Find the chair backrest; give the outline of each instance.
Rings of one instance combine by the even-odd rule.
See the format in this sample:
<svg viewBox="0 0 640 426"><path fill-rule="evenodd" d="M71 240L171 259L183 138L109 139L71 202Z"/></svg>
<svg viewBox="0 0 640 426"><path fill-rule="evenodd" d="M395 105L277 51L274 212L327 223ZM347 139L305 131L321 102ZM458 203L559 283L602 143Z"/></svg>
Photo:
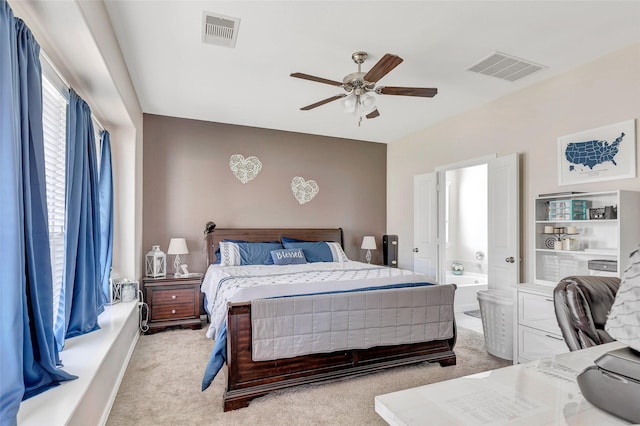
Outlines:
<svg viewBox="0 0 640 426"><path fill-rule="evenodd" d="M615 340L603 329L620 284L620 279L615 277L581 276L571 276L562 279L554 289L554 303L556 316L565 341L571 351L577 350L610 342Z"/></svg>

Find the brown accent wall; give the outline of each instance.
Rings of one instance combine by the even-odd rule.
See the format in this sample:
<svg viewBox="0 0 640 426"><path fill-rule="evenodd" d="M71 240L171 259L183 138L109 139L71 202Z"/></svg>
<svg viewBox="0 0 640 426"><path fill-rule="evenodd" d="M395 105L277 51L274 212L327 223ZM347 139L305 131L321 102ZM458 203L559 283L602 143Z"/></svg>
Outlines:
<svg viewBox="0 0 640 426"><path fill-rule="evenodd" d="M346 253L350 259L364 261L364 253L360 246L363 235L376 235L378 249L374 254L372 263L382 261L381 239L386 227L386 158L387 146L383 144L224 124L154 115L144 114L143 203L143 255L156 243L165 253L171 237L186 237L190 254L183 258L192 271L206 271L206 254L203 250L203 231L206 221L214 221L218 227L343 227ZM229 159L234 154L259 157L263 169L255 179L243 184L233 175L229 167ZM316 180L320 189L315 198L301 206L294 197L291 188L291 179L295 176ZM173 256L167 256L168 271L172 272Z"/></svg>

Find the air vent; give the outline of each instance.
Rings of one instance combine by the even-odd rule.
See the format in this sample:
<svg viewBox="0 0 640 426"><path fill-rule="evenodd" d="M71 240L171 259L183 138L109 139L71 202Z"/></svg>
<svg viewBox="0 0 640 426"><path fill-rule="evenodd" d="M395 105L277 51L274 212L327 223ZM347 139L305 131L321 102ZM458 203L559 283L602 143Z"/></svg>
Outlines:
<svg viewBox="0 0 640 426"><path fill-rule="evenodd" d="M495 52L468 68L468 71L476 72L502 79L510 81L515 81L537 72L548 67L534 63L533 62L520 59L513 56L498 52Z"/></svg>
<svg viewBox="0 0 640 426"><path fill-rule="evenodd" d="M207 12L203 12L202 27L202 42L205 43L226 47L234 48L235 46L240 22L240 19Z"/></svg>

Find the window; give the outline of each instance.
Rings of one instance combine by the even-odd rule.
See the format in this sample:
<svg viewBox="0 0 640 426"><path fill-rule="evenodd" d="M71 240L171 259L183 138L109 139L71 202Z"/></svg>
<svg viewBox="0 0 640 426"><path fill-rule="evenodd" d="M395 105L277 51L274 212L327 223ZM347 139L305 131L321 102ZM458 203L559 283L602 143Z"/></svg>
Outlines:
<svg viewBox="0 0 640 426"><path fill-rule="evenodd" d="M55 86L47 76L43 74L43 121L45 160L46 193L48 212L49 237L50 243L53 284L53 313L54 323L57 314L64 266L65 205L66 155L66 113L68 102L59 88Z"/></svg>
<svg viewBox="0 0 640 426"><path fill-rule="evenodd" d="M64 244L65 236L66 214L66 124L69 90L68 84L64 82L45 56L41 56L42 76L43 110L43 124L45 159L46 194L48 211L49 237L50 244L53 285L53 318L55 323L59 304L65 258ZM100 134L103 128L93 119L98 165L100 160Z"/></svg>

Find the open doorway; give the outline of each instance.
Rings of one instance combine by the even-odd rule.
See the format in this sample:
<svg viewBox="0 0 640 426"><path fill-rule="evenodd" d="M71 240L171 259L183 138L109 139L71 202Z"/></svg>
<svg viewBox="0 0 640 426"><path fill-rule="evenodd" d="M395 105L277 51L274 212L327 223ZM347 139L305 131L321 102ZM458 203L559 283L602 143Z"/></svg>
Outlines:
<svg viewBox="0 0 640 426"><path fill-rule="evenodd" d="M444 182L444 268L444 276L442 282L458 284L454 309L458 312L471 311L479 309L476 291L487 288L488 242L488 186L487 163L453 169L440 172Z"/></svg>
<svg viewBox="0 0 640 426"><path fill-rule="evenodd" d="M439 167L434 172L414 176L414 270L434 278L440 283L453 282L460 286L456 294L456 310L467 310L477 305L476 291L480 288L472 288L476 284L481 285L482 275L486 275L485 281L488 288L508 291L511 287L519 282L519 187L518 154L512 154L502 157L490 156ZM462 266L462 275L453 275L452 266L457 260ZM451 180L447 186L447 172L451 172ZM470 284L467 289L461 288L466 284ZM455 226L447 221L456 221ZM447 196L452 203L446 202ZM459 182L454 185L454 178Z"/></svg>

